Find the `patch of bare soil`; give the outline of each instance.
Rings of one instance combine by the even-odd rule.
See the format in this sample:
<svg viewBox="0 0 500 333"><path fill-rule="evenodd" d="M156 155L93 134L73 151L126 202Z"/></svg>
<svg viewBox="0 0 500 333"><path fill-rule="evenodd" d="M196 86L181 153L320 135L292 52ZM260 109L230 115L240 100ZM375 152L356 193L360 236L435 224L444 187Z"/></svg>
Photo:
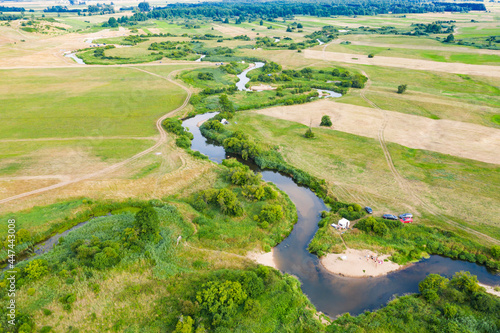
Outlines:
<svg viewBox="0 0 500 333"><path fill-rule="evenodd" d="M274 249L271 250L273 251L267 253L263 252L249 252L247 255L248 258L259 264L271 267L278 269L275 261L274 260Z"/></svg>
<svg viewBox="0 0 500 333"><path fill-rule="evenodd" d="M385 140L411 148L428 150L489 163L500 164L500 155L497 150L500 145L500 130L492 128L474 124L442 119L438 120L386 110L388 120L385 131ZM277 118L298 122L308 126L312 121L312 126L318 127L322 116L329 115L333 123L333 129L357 135L373 138L377 138L383 121L379 110L371 108L339 103L328 100L322 100L304 105L283 106L270 108L257 111L255 112Z"/></svg>
<svg viewBox="0 0 500 333"><path fill-rule="evenodd" d="M251 90L256 91L273 90L277 89L276 88L269 85L265 85L261 84L262 85L254 86L250 87Z"/></svg>
<svg viewBox="0 0 500 333"><path fill-rule="evenodd" d="M463 64L461 63L454 63L438 62L426 60L391 57L377 56L373 58L369 58L365 55L334 52L327 52L311 50L304 50L303 54L305 58L356 64L391 67L406 68L416 70L434 71L452 73L474 75L496 77L500 77L500 66Z"/></svg>

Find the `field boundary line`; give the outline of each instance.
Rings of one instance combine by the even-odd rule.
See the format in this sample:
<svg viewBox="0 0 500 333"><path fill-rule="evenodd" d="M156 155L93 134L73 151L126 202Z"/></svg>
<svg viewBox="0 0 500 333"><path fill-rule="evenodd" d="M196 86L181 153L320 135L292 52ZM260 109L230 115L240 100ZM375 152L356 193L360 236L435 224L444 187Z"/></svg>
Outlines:
<svg viewBox="0 0 500 333"><path fill-rule="evenodd" d="M383 121L378 133L378 139L388 165L396 181L402 190L404 190L410 194L427 212L433 215L441 217L446 220L446 222L458 228L473 234L489 241L495 244L500 244L500 240L487 235L476 230L462 225L459 223L454 221L442 214L435 212L432 207L422 200L414 191L411 186L395 167L393 160L386 144L384 133L388 120L386 111L367 98L364 93L367 88L371 85L371 81L365 71L361 70L361 73L368 78L365 87L360 91L360 95L364 100L382 113Z"/></svg>
<svg viewBox="0 0 500 333"><path fill-rule="evenodd" d="M160 136L159 140L151 147L133 156L122 161L90 174L68 181L61 182L53 185L22 193L6 198L0 200L0 204L6 203L18 199L60 188L69 185L73 184L99 176L101 176L110 172L116 170L133 161L147 154L152 152L162 145L167 139L167 132L163 129L162 124L163 120L173 115L186 107L192 95L192 91L185 86L177 82L171 78L175 73L175 75L180 71L185 70L190 68L181 69L170 72L167 77L138 68L134 67L130 67L130 68L147 73L148 74L156 76L176 85L180 87L188 93L182 105L160 117L156 122L156 127L159 132Z"/></svg>

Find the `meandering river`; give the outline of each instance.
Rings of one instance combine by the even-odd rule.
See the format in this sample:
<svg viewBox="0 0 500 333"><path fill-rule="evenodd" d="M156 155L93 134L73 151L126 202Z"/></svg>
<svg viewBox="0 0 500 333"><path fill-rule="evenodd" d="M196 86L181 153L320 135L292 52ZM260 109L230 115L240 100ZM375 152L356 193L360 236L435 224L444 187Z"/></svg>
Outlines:
<svg viewBox="0 0 500 333"><path fill-rule="evenodd" d="M374 310L386 304L395 293L399 295L418 292L418 283L425 278L428 274L435 273L450 277L456 272L463 271L468 271L477 276L480 282L489 285L495 285L500 284L500 276L494 275L488 272L486 267L463 261L459 261L439 256L432 256L406 268L381 277L369 278L351 278L333 275L325 270L316 256L311 254L307 250L307 246L317 231L320 218L320 212L327 209L322 199L318 198L312 191L305 187L297 185L290 177L271 170L259 170L255 165L248 163L254 171L261 173L264 180L275 183L277 187L286 192L297 208L298 220L289 236L274 249L274 259L278 268L282 271L296 276L302 282L302 289L317 309L332 317L342 313L349 312L354 315L359 314L366 310ZM209 141L202 136L197 124L214 116L217 113L208 113L185 120L182 125L188 128L193 135L192 149L199 151L208 156L210 160L219 163L227 157L224 148Z"/></svg>
<svg viewBox="0 0 500 333"><path fill-rule="evenodd" d="M320 212L327 209L323 201L307 188L296 184L289 176L281 174L275 171L261 170L254 164L246 162L256 172L260 172L265 181L272 182L287 194L295 205L298 213L298 220L289 236L274 249L274 259L279 269L284 272L295 276L302 282L302 289L317 309L332 317L342 313L349 312L354 315L361 313L365 310L374 310L387 303L395 293L399 295L418 292L418 283L429 274L435 273L450 277L456 272L463 271L468 271L477 276L480 282L489 285L500 285L500 276L494 275L487 271L486 267L467 262L455 260L439 256L432 256L417 263L405 269L390 273L385 276L373 278L351 278L333 275L325 270L316 256L311 254L307 250L307 246L317 231L320 218ZM224 148L206 139L201 133L197 124L210 118L218 113L214 112L199 115L184 121L183 126L188 128L193 135L192 149L207 155L209 159L220 164L227 156ZM52 237L36 248L36 254L48 252L58 242L59 238L89 222L89 221L77 225L61 234ZM264 66L263 62L258 64L239 75L240 79L238 87L245 87L248 71Z"/></svg>

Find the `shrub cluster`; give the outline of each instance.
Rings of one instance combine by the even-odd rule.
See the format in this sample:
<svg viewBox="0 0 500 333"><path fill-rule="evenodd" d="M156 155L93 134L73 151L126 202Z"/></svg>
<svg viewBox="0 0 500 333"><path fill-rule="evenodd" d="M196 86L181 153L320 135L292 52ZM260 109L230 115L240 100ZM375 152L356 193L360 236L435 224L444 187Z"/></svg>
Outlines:
<svg viewBox="0 0 500 333"><path fill-rule="evenodd" d="M235 216L239 216L243 215L243 207L239 201L237 196L234 192L227 188L221 189L208 189L195 194L194 199L192 203L195 208L200 211L204 210L208 204L214 205L220 209L222 213L229 215Z"/></svg>

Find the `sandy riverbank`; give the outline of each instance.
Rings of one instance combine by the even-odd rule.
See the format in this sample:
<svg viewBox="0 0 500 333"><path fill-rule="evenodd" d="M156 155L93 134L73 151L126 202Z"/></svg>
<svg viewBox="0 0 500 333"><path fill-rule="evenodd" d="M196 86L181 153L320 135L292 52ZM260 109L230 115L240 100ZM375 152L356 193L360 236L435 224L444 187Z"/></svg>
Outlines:
<svg viewBox="0 0 500 333"><path fill-rule="evenodd" d="M247 255L248 258L260 264L271 267L277 269L276 262L275 264L274 257L274 249L272 249L271 252L249 252Z"/></svg>
<svg viewBox="0 0 500 333"><path fill-rule="evenodd" d="M250 90L255 91L260 91L275 90L278 88L274 87L273 87L269 85L265 85L261 84L261 85L256 86L252 86L251 85Z"/></svg>
<svg viewBox="0 0 500 333"><path fill-rule="evenodd" d="M390 261L385 261L391 255L379 255L372 251L368 250L361 250L350 249L340 254L329 254L321 259L322 265L331 273L351 277L371 277L385 275L391 272L406 267ZM378 258L379 262L378 262L370 257Z"/></svg>
<svg viewBox="0 0 500 333"><path fill-rule="evenodd" d="M487 293L494 295L498 297L500 297L500 291L496 291L494 288L496 287L489 286L481 283L477 283L482 287L485 288Z"/></svg>

